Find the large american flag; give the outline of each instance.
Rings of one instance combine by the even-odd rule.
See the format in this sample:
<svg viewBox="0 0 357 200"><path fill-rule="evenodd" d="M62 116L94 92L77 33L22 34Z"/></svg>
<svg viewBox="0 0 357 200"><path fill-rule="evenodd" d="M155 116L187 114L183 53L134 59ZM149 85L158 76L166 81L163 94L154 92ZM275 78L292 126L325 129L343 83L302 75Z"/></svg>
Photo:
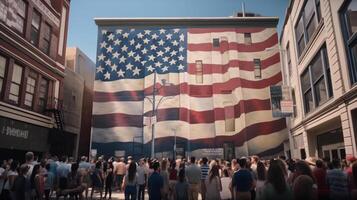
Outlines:
<svg viewBox="0 0 357 200"><path fill-rule="evenodd" d="M93 111L92 147L103 153L113 154L115 150L123 150L130 151L132 142L137 142L136 138L142 137L141 142L146 145L150 144L151 138L151 126L144 125L145 116L152 116L152 97L153 87L160 88L156 96L157 103L162 99L157 112L157 121L155 125L156 151L172 150L172 139L175 131L178 138L184 140L190 140L191 151L207 148L221 147L226 142L232 142L237 148L235 152L245 154L257 154L274 149L281 149L282 142L287 138L284 119L274 119L271 114L269 96L269 86L281 83L280 63L278 49L277 35L274 28L199 28L177 27L134 27L104 26L99 28L98 41L95 92ZM262 67L262 79L254 79L254 58L260 58ZM235 125L234 131L225 131L226 118L233 118ZM196 80L198 75L197 62L202 62L203 66L202 74L203 83ZM244 45L244 33L250 33L252 37L252 44ZM218 48L213 45L213 38L219 38ZM171 85L162 85L161 79L167 80ZM154 84L154 73L156 73L157 80ZM270 47L273 51L265 51Z"/></svg>

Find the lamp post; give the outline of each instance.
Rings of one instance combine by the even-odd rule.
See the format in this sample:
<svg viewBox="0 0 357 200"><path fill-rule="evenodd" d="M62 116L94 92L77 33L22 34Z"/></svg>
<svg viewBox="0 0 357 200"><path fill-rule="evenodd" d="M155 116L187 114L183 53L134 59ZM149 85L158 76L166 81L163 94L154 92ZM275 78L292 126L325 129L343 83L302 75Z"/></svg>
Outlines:
<svg viewBox="0 0 357 200"><path fill-rule="evenodd" d="M154 71L153 89L152 94L152 99L146 96L144 98L148 99L149 101L152 105L152 113L151 118L153 118L155 116L157 119L157 111L160 104L165 97L166 96L163 96L161 97L156 106L156 96L157 92L165 86L170 86L173 84L168 83L165 78L161 80L162 86L158 88L156 88L156 84L157 76L156 71ZM151 157L154 158L155 156L155 123L150 119L152 128L151 133L152 140L151 145Z"/></svg>

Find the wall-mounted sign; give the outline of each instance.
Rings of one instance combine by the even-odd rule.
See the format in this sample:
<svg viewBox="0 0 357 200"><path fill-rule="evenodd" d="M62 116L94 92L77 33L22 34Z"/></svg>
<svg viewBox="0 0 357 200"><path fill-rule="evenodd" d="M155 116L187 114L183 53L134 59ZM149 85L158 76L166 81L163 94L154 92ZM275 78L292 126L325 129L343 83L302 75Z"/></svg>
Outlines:
<svg viewBox="0 0 357 200"><path fill-rule="evenodd" d="M280 86L270 86L270 93L271 105L272 113L273 117L281 118L282 117L288 117L292 116L293 112L293 103L290 97L290 88L287 86L282 86L278 85Z"/></svg>
<svg viewBox="0 0 357 200"><path fill-rule="evenodd" d="M27 123L2 117L0 117L0 148L24 150L43 152L48 151L48 137L49 129L44 127L37 126Z"/></svg>

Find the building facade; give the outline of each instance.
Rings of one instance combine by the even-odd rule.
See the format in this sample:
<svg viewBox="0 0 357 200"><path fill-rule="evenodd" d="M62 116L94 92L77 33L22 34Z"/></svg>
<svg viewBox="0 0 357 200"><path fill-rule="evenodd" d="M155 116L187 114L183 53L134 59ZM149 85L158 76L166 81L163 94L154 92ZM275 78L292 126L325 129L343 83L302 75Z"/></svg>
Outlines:
<svg viewBox="0 0 357 200"><path fill-rule="evenodd" d="M224 18L114 19L95 19L99 27L98 36L96 79L94 85L92 148L99 154L123 156L128 155L149 155L170 157L175 153L183 156L188 155L231 158L238 156L258 154L263 156L283 152L283 142L288 139L285 118L272 118L269 89L273 85L280 85L282 81L278 43L276 28L278 17L228 17Z"/></svg>
<svg viewBox="0 0 357 200"><path fill-rule="evenodd" d="M56 153L62 143L62 138L57 133L62 124L59 110L60 110L63 97L63 88L65 56L70 0L64 0L53 1L45 0L2 0L0 3L0 125L1 134L0 155L3 158L14 157L23 158L23 151L33 151L37 153L51 152Z"/></svg>
<svg viewBox="0 0 357 200"><path fill-rule="evenodd" d="M281 40L282 55L284 59L284 82L292 87L292 95L295 104L293 117L289 120L290 130L290 147L292 156L296 158L315 157L323 157L331 159L337 158L342 159L349 155L356 155L357 101L357 84L356 74L357 69L356 32L357 0L292 0L287 10Z"/></svg>
<svg viewBox="0 0 357 200"><path fill-rule="evenodd" d="M66 53L66 71L64 89L64 125L65 131L73 134L76 138L74 146L74 155L79 157L83 155L89 156L90 146L90 138L92 117L93 97L93 89L95 73L95 65L78 47L68 47Z"/></svg>

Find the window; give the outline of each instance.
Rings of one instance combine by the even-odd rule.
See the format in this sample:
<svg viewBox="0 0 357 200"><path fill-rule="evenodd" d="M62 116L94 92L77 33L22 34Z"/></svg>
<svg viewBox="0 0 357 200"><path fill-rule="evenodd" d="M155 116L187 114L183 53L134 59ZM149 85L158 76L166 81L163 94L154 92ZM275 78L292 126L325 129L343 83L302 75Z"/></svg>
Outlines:
<svg viewBox="0 0 357 200"><path fill-rule="evenodd" d="M261 63L260 59L254 59L254 73L255 79L259 79L262 78L261 71Z"/></svg>
<svg viewBox="0 0 357 200"><path fill-rule="evenodd" d="M301 76L301 85L305 110L305 113L309 113L313 109L321 105L326 102L329 98L333 96L332 90L332 86L330 74L330 70L327 57L326 49L324 46L317 54L310 64Z"/></svg>
<svg viewBox="0 0 357 200"><path fill-rule="evenodd" d="M247 44L251 44L252 42L251 33L244 33L244 43Z"/></svg>
<svg viewBox="0 0 357 200"><path fill-rule="evenodd" d="M351 83L353 84L357 83L357 0L351 0L346 2L345 6L341 11L341 17L345 42L347 54L349 59L349 68Z"/></svg>
<svg viewBox="0 0 357 200"><path fill-rule="evenodd" d="M289 77L291 76L292 72L292 66L291 62L290 49L289 44L288 42L286 49L286 55L288 70Z"/></svg>
<svg viewBox="0 0 357 200"><path fill-rule="evenodd" d="M203 83L203 66L202 61L196 61L196 83Z"/></svg>
<svg viewBox="0 0 357 200"><path fill-rule="evenodd" d="M42 78L40 82L39 88L39 92L38 94L39 98L38 101L38 105L40 112L44 112L47 106L47 96L49 84L49 81L47 79L43 78Z"/></svg>
<svg viewBox="0 0 357 200"><path fill-rule="evenodd" d="M9 96L9 100L14 103L17 104L19 103L19 99L20 93L21 84L23 68L20 66L16 64L14 64L13 67L12 79L11 80Z"/></svg>
<svg viewBox="0 0 357 200"><path fill-rule="evenodd" d="M31 35L30 42L35 45L38 45L40 32L39 30L40 30L41 17L39 12L35 10L33 10L32 18L31 29Z"/></svg>
<svg viewBox="0 0 357 200"><path fill-rule="evenodd" d="M307 44L310 40L312 36L316 29L318 23L321 19L321 15L320 0L307 0L301 12L296 26L295 29L296 40L298 49L298 55L300 56L304 50Z"/></svg>
<svg viewBox="0 0 357 200"><path fill-rule="evenodd" d="M293 108L293 115L296 119L297 113L297 108L296 101L296 97L294 88L292 88L292 94Z"/></svg>
<svg viewBox="0 0 357 200"><path fill-rule="evenodd" d="M37 77L38 76L37 73L31 70L27 78L25 94L25 98L24 102L25 106L27 106L31 108L33 107L33 102L35 90L36 87Z"/></svg>
<svg viewBox="0 0 357 200"><path fill-rule="evenodd" d="M214 38L213 41L213 47L219 47L220 45L220 40L218 38Z"/></svg>
<svg viewBox="0 0 357 200"><path fill-rule="evenodd" d="M25 22L26 16L27 5L24 1L20 0L21 1L17 1L17 10L16 17L14 25L15 29L21 33L25 32L24 31Z"/></svg>
<svg viewBox="0 0 357 200"><path fill-rule="evenodd" d="M226 106L231 104L231 102L225 102L224 105L225 105L224 109L225 113L225 130L226 132L230 132L235 131L235 124L234 107L232 106Z"/></svg>
<svg viewBox="0 0 357 200"><path fill-rule="evenodd" d="M1 56L0 57L0 94L2 91L2 89L4 81L6 68L7 60L5 57Z"/></svg>
<svg viewBox="0 0 357 200"><path fill-rule="evenodd" d="M43 29L43 41L42 48L41 48L44 53L49 54L50 52L51 35L52 30L50 26L46 23L45 23L42 29Z"/></svg>

